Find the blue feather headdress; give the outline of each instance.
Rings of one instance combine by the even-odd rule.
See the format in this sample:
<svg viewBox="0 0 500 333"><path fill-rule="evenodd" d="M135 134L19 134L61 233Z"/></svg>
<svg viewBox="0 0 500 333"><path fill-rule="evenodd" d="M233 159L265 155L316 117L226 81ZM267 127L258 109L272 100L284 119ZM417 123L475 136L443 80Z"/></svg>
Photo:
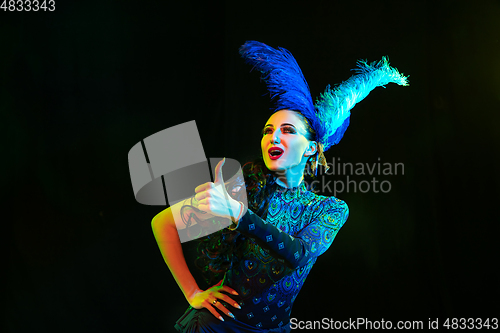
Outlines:
<svg viewBox="0 0 500 333"><path fill-rule="evenodd" d="M310 122L310 126L315 130L318 142L323 145L323 151L326 151L341 140L349 124L350 111L354 105L363 99L375 88L392 82L404 86L408 85L407 79L394 68L390 67L387 57L383 57L381 61L369 63L365 61L358 61L357 65L356 74L343 83L332 88L328 85L326 89L313 104L308 85L297 62L289 51L283 48L274 49L263 43L255 41L247 41L239 50L242 57L251 65L262 73L262 78L266 83L272 98L275 102L275 111L286 109L298 111Z"/></svg>

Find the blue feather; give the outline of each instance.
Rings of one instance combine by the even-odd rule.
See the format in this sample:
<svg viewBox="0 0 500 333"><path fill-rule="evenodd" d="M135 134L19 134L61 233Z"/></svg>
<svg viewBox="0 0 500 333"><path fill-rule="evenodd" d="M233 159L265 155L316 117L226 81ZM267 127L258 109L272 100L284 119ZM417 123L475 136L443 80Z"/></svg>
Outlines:
<svg viewBox="0 0 500 333"><path fill-rule="evenodd" d="M313 102L308 85L297 62L289 51L280 47L278 50L270 47L263 43L255 41L248 41L240 48L239 52L246 62L262 73L261 78L266 82L267 86L275 105L275 111L286 109L298 111L308 119L312 128L314 129L322 127L317 118Z"/></svg>
<svg viewBox="0 0 500 333"><path fill-rule="evenodd" d="M318 136L318 140L324 144L325 151L340 141L349 123L350 111L354 105L364 99L374 88L385 85L392 82L404 86L408 85L407 77L405 77L394 68L390 67L387 57L383 57L381 61L375 61L368 65L366 61L358 61L358 67L354 70L357 74L332 89L329 85L316 102L317 116L323 124L327 124L322 136Z"/></svg>
<svg viewBox="0 0 500 333"><path fill-rule="evenodd" d="M408 85L407 79L394 68L390 67L387 58L369 64L365 61L357 61L358 68L354 69L357 74L332 89L329 84L314 105L312 100L309 88L300 68L291 53L282 47L275 49L257 41L248 41L240 48L239 52L246 62L262 73L261 77L266 83L272 99L275 104L275 111L286 109L298 111L309 120L311 127L316 131L317 141L323 144L323 150L327 151L331 146L336 144L340 141L349 125L350 111L354 105L363 99L375 88L393 82L404 86Z"/></svg>

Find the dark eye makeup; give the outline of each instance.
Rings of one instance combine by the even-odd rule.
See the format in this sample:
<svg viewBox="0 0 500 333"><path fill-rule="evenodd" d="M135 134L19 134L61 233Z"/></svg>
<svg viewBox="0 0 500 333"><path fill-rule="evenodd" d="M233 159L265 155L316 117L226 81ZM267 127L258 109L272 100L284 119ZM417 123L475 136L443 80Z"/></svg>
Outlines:
<svg viewBox="0 0 500 333"><path fill-rule="evenodd" d="M283 133L286 133L295 134L296 132L295 128L292 126L282 126L281 129ZM273 127L269 126L263 129L261 133L263 134L261 135L265 135L273 133Z"/></svg>

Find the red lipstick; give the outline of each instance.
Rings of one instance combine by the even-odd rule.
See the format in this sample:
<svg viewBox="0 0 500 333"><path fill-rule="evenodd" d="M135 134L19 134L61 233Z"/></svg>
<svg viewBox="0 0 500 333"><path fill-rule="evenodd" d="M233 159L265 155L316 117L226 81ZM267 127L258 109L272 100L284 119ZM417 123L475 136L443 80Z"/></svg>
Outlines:
<svg viewBox="0 0 500 333"><path fill-rule="evenodd" d="M269 147L268 153L271 160L276 160L280 158L283 154L284 153L283 149L282 149L278 147L271 147L270 149Z"/></svg>

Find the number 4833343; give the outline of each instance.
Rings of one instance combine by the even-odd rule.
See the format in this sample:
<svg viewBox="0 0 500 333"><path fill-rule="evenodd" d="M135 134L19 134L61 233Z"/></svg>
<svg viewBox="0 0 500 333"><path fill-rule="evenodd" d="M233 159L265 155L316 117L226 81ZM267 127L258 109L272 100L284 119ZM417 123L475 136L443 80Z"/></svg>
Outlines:
<svg viewBox="0 0 500 333"><path fill-rule="evenodd" d="M3 0L2 5L1 3L0 9L7 11L28 11L26 12L33 11L55 11L55 0L39 0L41 1L35 0Z"/></svg>

